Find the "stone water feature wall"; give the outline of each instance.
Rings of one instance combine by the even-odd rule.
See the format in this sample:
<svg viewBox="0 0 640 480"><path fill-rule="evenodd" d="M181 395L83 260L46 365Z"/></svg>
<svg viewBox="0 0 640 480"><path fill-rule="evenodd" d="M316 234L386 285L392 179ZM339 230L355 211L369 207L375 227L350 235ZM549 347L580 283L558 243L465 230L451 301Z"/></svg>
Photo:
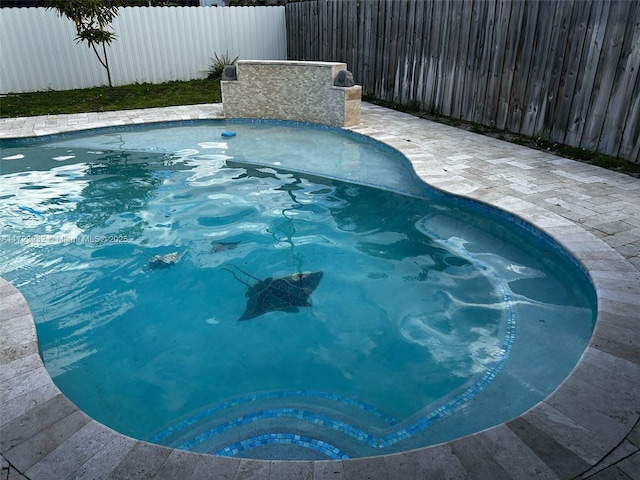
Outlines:
<svg viewBox="0 0 640 480"><path fill-rule="evenodd" d="M332 62L273 61L247 61L237 61L235 69L226 67L221 83L224 114L226 118L255 118L289 120L324 124L339 127L346 127L360 124L361 87L350 82L350 74L345 74L347 67L346 63ZM353 86L338 86L337 84Z"/></svg>

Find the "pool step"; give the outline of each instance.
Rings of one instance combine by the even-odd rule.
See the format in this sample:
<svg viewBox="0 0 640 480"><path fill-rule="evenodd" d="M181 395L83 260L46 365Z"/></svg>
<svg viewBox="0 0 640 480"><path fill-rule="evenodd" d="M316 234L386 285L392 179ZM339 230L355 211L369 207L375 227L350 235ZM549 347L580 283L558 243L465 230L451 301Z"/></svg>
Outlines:
<svg viewBox="0 0 640 480"><path fill-rule="evenodd" d="M150 441L177 448L226 455L235 455L243 451L263 445L292 445L318 451L330 458L344 458L348 455L335 443L355 445L360 444L376 449L377 439L381 433L398 423L398 419L393 416L359 400L327 392L307 391L271 392L236 398L206 407L185 417L174 424L167 426L150 437Z"/></svg>

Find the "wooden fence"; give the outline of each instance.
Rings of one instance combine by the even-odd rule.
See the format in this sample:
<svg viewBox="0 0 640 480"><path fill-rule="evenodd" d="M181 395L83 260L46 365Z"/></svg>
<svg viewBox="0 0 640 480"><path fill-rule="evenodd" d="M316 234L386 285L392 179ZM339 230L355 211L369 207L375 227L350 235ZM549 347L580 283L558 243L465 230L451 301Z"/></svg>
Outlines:
<svg viewBox="0 0 640 480"><path fill-rule="evenodd" d="M288 59L346 62L365 93L384 100L527 135L538 135L550 140L640 162L640 0L313 0L286 5Z"/></svg>

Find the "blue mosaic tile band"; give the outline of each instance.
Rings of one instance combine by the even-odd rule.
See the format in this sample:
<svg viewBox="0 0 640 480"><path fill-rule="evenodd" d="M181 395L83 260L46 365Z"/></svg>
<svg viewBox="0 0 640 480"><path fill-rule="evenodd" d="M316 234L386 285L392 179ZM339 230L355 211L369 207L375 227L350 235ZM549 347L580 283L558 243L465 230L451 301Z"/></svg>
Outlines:
<svg viewBox="0 0 640 480"><path fill-rule="evenodd" d="M377 417L383 420L390 425L398 424L399 420L393 416L369 404L354 398L344 396L329 392L310 390L297 390L295 391L280 391L259 393L247 396L235 398L206 409L183 420L159 432L148 438L148 441L157 443L167 438L175 433L199 422L208 417L226 409L242 404L265 400L289 398L304 397L320 398L334 401L346 404L364 411Z"/></svg>
<svg viewBox="0 0 640 480"><path fill-rule="evenodd" d="M481 379L455 398L408 426L398 431L385 436L379 439L379 448L384 448L410 437L426 429L437 420L450 414L463 404L467 402L484 390L503 368L509 357L515 340L516 326L516 316L515 311L509 290L494 270L467 251L461 251L459 247L453 245L443 237L430 230L426 227L429 217L427 216L418 221L417 228L427 234L435 240L447 244L447 248L458 250L460 254L469 259L477 267L488 273L497 285L506 310L506 328L505 337L502 344L502 355L484 374Z"/></svg>
<svg viewBox="0 0 640 480"><path fill-rule="evenodd" d="M240 416L231 421L223 423L207 430L200 434L182 443L177 448L183 450L190 450L197 445L211 438L216 435L241 426L266 419L283 418L292 418L307 422L345 434L370 445L376 448L377 439L372 435L358 428L341 421L322 415L302 410L291 408L278 408L254 412Z"/></svg>
<svg viewBox="0 0 640 480"><path fill-rule="evenodd" d="M272 444L293 445L302 447L316 451L321 453L332 459L348 459L349 457L342 451L338 448L324 441L305 436L286 433L272 433L257 436L246 439L214 452L215 455L226 456L234 456L243 451L260 446Z"/></svg>

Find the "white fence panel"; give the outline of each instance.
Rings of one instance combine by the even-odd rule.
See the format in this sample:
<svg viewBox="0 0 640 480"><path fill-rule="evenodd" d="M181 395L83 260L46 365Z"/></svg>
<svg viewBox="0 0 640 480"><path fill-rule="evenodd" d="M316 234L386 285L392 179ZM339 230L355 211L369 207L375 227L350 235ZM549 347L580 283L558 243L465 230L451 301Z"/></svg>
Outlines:
<svg viewBox="0 0 640 480"><path fill-rule="evenodd" d="M215 54L226 54L244 59L283 60L287 58L285 13L284 7L127 7L121 9L112 26L117 38L107 50L113 84L120 85L135 83L160 83L165 81L204 78ZM74 23L51 10L40 8L1 8L0 16L0 93L87 88L107 84L106 72L86 43L76 44Z"/></svg>

